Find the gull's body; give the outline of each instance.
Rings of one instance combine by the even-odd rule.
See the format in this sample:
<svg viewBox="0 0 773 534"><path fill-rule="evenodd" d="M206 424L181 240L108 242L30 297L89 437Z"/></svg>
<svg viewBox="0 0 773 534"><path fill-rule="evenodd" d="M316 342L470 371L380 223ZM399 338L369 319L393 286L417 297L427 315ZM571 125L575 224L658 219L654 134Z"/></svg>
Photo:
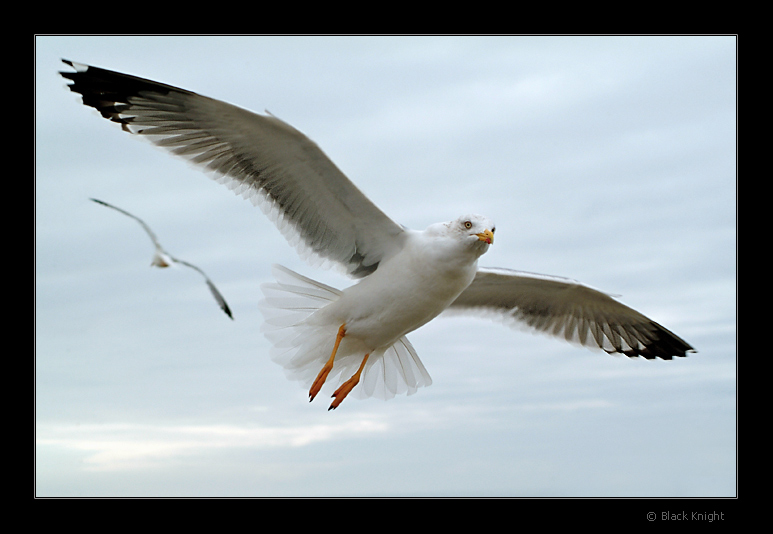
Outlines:
<svg viewBox="0 0 773 534"><path fill-rule="evenodd" d="M77 71L61 73L72 82L70 89L81 94L84 102L130 133L148 137L153 143L215 174L215 178L261 207L304 258L335 264L360 281L342 292L277 266L274 271L277 283L264 285L264 331L274 345L272 357L284 367L289 378L306 382L312 399L333 376L349 377L334 393L333 409L348 395L392 397L430 384L432 380L405 336L446 310L487 311L568 340L631 356L668 359L685 356L693 347L660 325L602 292L571 280L500 269L478 269L477 261L493 242L494 224L484 216L468 215L446 223L433 224L424 231L409 230L395 223L362 194L307 136L273 116L259 114L179 88L128 75L65 61Z"/></svg>
<svg viewBox="0 0 773 534"><path fill-rule="evenodd" d="M423 232L409 232L403 248L394 256L382 262L374 273L344 290L340 298L317 313L321 316L339 324L345 323L349 334L361 340L371 350L392 345L401 337L430 321L445 310L471 283L476 274L478 257L486 251L489 245L477 238L477 229L469 232L469 240L461 241L451 238L437 239L437 234L431 228ZM416 258L421 258L422 268L418 270L413 263ZM463 220L475 220L473 216L465 216Z"/></svg>

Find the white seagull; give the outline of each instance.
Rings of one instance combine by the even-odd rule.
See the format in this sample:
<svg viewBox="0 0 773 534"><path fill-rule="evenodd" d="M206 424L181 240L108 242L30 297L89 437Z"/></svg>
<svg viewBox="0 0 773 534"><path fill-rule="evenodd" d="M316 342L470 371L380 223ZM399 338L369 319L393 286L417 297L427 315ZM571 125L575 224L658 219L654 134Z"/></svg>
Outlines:
<svg viewBox="0 0 773 534"><path fill-rule="evenodd" d="M200 273L204 278L209 289L221 309L233 320L232 313L226 301L214 284L202 269L197 266L173 256L166 251L159 242L155 234L145 222L138 217L122 209L101 200L91 198L90 200L99 204L115 210L133 219L139 223L149 236L153 243L155 248L151 266L162 268L168 267L175 263L183 265L193 269Z"/></svg>
<svg viewBox="0 0 773 534"><path fill-rule="evenodd" d="M431 379L406 336L446 310L489 311L541 331L605 351L650 359L684 357L693 348L669 330L606 294L572 280L503 269L477 268L478 259L493 244L494 222L480 215L464 215L453 221L434 224L421 232L396 224L357 189L312 140L288 124L271 115L262 115L183 89L121 73L63 60L76 71L60 73L73 82L68 88L82 95L83 104L97 109L103 117L214 174L216 179L262 208L303 256L338 265L359 282L340 291L276 265L274 269L276 283L264 285L261 309L265 317L264 333L273 344L272 358L284 367L288 378L305 382L312 401L325 384L338 377L330 409L335 409L353 389L353 396L390 398L431 384Z"/></svg>

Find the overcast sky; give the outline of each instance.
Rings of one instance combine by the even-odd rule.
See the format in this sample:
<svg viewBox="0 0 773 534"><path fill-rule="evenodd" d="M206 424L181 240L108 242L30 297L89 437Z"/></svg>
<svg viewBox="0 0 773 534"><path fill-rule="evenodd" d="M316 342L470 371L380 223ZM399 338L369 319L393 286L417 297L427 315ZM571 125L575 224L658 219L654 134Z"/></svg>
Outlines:
<svg viewBox="0 0 773 534"><path fill-rule="evenodd" d="M736 494L736 320L737 314L736 39L729 37L37 37L36 43L35 251L36 495L43 496L732 496ZM325 398L308 403L308 393L270 360L256 304L276 262L341 289L352 282L343 276L306 265L261 211L188 164L120 130L66 89L62 58L145 77L280 117L311 137L366 195L397 222L416 229L472 211L495 220L498 238L479 264L571 277L611 293L691 343L699 352L672 362L611 356L474 317L439 318L409 336L434 381L430 387L388 401L348 399L332 413ZM151 269L152 245L135 221L88 201L89 196L105 200L144 218L170 253L203 267L232 306L234 322L221 313L198 274L187 269Z"/></svg>

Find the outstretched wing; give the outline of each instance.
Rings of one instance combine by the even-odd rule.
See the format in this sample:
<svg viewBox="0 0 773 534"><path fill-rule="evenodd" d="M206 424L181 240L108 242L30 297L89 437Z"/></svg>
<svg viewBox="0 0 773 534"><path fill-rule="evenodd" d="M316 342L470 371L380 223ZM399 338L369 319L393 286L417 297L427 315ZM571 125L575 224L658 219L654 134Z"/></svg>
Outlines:
<svg viewBox="0 0 773 534"><path fill-rule="evenodd" d="M271 217L288 240L299 248L299 252L341 264L352 277L363 277L375 271L379 262L401 249L404 239L404 230L381 211L358 189L307 136L275 117L259 114L176 87L120 73L63 60L76 71L59 73L73 82L69 89L82 95L84 105L95 108L106 118L121 125L125 131L147 137L157 145L215 173L219 181L259 206Z"/></svg>
<svg viewBox="0 0 773 534"><path fill-rule="evenodd" d="M662 326L604 293L570 279L527 273L505 269L480 268L471 284L451 305L450 310L475 310L493 312L516 323L524 324L536 330L587 346L600 348L609 353L621 353L631 357L642 356L648 359L682 357L694 349L686 342Z"/></svg>
<svg viewBox="0 0 773 534"><path fill-rule="evenodd" d="M119 212L133 219L139 223L151 239L156 248L163 250L155 234L152 230L143 220L129 212L126 211L118 207L101 200L93 198L89 198L94 202Z"/></svg>
<svg viewBox="0 0 773 534"><path fill-rule="evenodd" d="M170 256L174 262L184 265L197 271L203 276L208 287L211 293L220 307L229 317L233 319L231 310L224 298L215 285L202 269L186 261Z"/></svg>

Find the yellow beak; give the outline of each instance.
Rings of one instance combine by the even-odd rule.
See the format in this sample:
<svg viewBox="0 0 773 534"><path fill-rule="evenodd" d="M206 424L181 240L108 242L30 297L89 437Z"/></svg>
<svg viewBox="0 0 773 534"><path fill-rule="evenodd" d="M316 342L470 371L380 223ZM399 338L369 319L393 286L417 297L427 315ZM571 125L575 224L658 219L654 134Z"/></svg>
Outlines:
<svg viewBox="0 0 773 534"><path fill-rule="evenodd" d="M480 240L485 242L489 244L493 244L493 240L494 236L492 231L487 229L483 232L475 235L480 239L478 240Z"/></svg>

